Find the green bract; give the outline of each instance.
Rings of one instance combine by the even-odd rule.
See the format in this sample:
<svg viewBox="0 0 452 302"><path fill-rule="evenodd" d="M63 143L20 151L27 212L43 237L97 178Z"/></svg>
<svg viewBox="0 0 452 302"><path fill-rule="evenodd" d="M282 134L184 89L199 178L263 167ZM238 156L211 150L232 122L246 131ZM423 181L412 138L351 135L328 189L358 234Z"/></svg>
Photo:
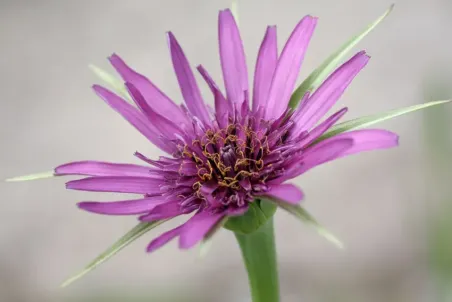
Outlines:
<svg viewBox="0 0 452 302"><path fill-rule="evenodd" d="M224 226L225 228L238 233L243 234L249 234L259 229L263 225L273 216L276 211L276 205L272 203L262 199L256 199L254 202L250 203L249 209L246 213L241 216L230 217Z"/></svg>
<svg viewBox="0 0 452 302"><path fill-rule="evenodd" d="M289 107L293 109L297 107L300 101L306 92L311 92L319 86L327 76L331 73L354 46L355 46L368 34L382 21L386 18L393 9L394 5L391 5L389 9L381 16L367 27L364 31L357 35L353 37L345 43L337 50L332 54L318 67L309 75L295 91L292 96L290 100Z"/></svg>

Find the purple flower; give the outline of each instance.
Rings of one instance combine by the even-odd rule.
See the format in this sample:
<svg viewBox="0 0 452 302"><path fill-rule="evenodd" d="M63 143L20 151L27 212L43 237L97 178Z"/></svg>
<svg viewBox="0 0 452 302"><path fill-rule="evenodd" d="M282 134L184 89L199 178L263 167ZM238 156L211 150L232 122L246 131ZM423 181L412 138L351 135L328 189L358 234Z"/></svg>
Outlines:
<svg viewBox="0 0 452 302"><path fill-rule="evenodd" d="M132 193L143 195L138 199L109 202L81 202L78 207L89 212L110 215L138 215L140 221L164 220L186 214L194 213L187 222L165 233L150 243L147 250L151 252L178 236L180 248L190 248L201 240L225 218L244 214L255 200L266 197L290 204L298 204L304 196L300 189L286 181L298 176L318 165L349 155L364 151L394 147L399 142L396 134L383 130L358 130L344 133L319 141L318 139L348 111L346 107L321 121L369 59L365 52L359 52L330 75L315 92L304 96L299 107L293 110L287 108L294 89L304 56L317 22L316 18L307 15L298 23L279 55L277 48L276 26L268 27L260 48L254 72L254 85L249 87L247 66L240 34L233 16L228 9L219 13L219 50L226 94L224 94L202 66L196 67L213 93L215 110L205 104L189 63L174 35L169 31L168 38L171 57L185 104L178 106L145 77L132 69L115 53L108 59L123 79L136 107L114 93L96 84L93 89L101 98L154 144L168 154L155 161L136 151L135 156L144 161L143 165L123 164L94 161L72 162L55 168L55 175L83 175L89 177L67 183L67 188L86 191Z"/></svg>

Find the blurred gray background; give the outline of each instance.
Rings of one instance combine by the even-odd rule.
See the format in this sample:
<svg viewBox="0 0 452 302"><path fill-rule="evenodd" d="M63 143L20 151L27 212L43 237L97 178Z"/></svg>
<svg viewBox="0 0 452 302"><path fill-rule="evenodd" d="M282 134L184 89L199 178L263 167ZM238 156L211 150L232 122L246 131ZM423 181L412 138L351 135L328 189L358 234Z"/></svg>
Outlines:
<svg viewBox="0 0 452 302"><path fill-rule="evenodd" d="M100 82L87 67L91 62L110 71L106 57L115 51L131 65L149 77L178 103L181 99L167 49L165 32L171 30L177 36L193 66L202 62L219 83L221 77L217 41L217 12L231 4L228 0L143 0L123 1L1 0L0 5L0 66L1 106L0 114L1 164L0 177L4 178L48 170L67 161L90 159L135 163L133 153L137 150L155 157L161 153L91 92L90 85ZM298 301L408 301L412 302L437 301L435 272L429 261L429 217L442 210L440 200L449 199L441 193L448 189L443 165L431 165L431 146L451 139L444 127L429 133L425 129L435 117L416 113L380 125L401 134L400 147L392 150L362 154L322 166L296 180L306 193L305 206L326 226L345 242L347 250L339 251L285 213L277 213L276 228L283 302ZM181 301L249 301L247 278L233 234L226 231L220 232L206 258L199 259L197 249L181 253L174 242L150 255L143 252L147 242L175 223L171 223L149 233L102 266L67 289L57 288L64 279L80 269L136 223L134 217L108 217L92 215L78 210L74 204L81 200L112 199L109 194L92 194L64 190L64 178L22 183L0 183L2 198L0 205L0 301L102 301ZM366 49L372 57L371 62L354 82L338 104L350 106L348 118L420 103L431 98L450 98L452 94L447 89L452 68L450 29L452 25L452 3L448 0L395 0L395 11L355 49ZM253 69L258 48L267 24L277 24L280 49L296 23L306 14L319 16L319 24L306 57L301 76L305 76L342 43L381 15L392 2L367 0L277 0L239 0L240 22L249 68ZM426 94L424 82L432 71L445 85L442 95ZM198 80L208 101L213 99L203 83Z"/></svg>

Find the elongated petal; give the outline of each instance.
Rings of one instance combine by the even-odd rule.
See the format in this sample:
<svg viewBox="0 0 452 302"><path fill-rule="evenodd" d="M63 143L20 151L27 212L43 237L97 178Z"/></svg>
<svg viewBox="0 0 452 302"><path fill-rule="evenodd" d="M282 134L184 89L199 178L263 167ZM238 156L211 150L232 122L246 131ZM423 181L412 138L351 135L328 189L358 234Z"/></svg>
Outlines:
<svg viewBox="0 0 452 302"><path fill-rule="evenodd" d="M265 194L266 195L288 203L291 204L297 204L303 199L304 195L302 191L297 187L295 185L289 184L282 184L280 185L275 185L271 187L270 188Z"/></svg>
<svg viewBox="0 0 452 302"><path fill-rule="evenodd" d="M226 99L221 91L210 76L203 66L199 65L197 68L200 73L203 77L214 95L215 105L215 112L217 120L220 124L220 127L223 127L221 122L225 117L227 121L228 112L232 112L232 106L229 100Z"/></svg>
<svg viewBox="0 0 452 302"><path fill-rule="evenodd" d="M315 92L309 99L298 116L297 125L302 130L307 130L314 126L332 107L342 95L353 79L368 62L369 58L364 51L358 53L340 67L330 76L327 79Z"/></svg>
<svg viewBox="0 0 452 302"><path fill-rule="evenodd" d="M144 76L138 73L131 68L117 55L113 54L109 59L113 66L121 76L125 82L130 82L139 90L150 107L163 116L169 118L178 123L186 123L187 119L181 110L176 104L148 79Z"/></svg>
<svg viewBox="0 0 452 302"><path fill-rule="evenodd" d="M182 229L183 225L180 226L175 228L169 231L164 233L155 239L148 245L146 250L150 253L154 251L167 243L179 235Z"/></svg>
<svg viewBox="0 0 452 302"><path fill-rule="evenodd" d="M324 141L310 148L305 152L301 162L295 165L285 172L283 176L272 182L278 184L295 177L302 174L311 169L317 166L343 156L344 153L353 146L353 139L349 138L342 138L344 139L328 140Z"/></svg>
<svg viewBox="0 0 452 302"><path fill-rule="evenodd" d="M80 161L76 162L73 162L58 166L55 170L55 174L59 176L66 175L75 175L98 176L134 176L151 177L150 172L151 168L143 166L131 164L122 164L106 162L96 161Z"/></svg>
<svg viewBox="0 0 452 302"><path fill-rule="evenodd" d="M230 10L226 10L220 11L218 24L219 36L219 42L220 58L227 97L230 102L241 104L243 101L244 92L249 90L248 79L248 75L244 50L238 27L234 18Z"/></svg>
<svg viewBox="0 0 452 302"><path fill-rule="evenodd" d="M307 146L312 143L316 140L324 133L329 129L342 117L343 117L348 110L347 108L342 108L342 109L332 115L320 124L313 129L313 130L309 132L309 136L302 143L303 146ZM300 134L302 131L298 128L296 133Z"/></svg>
<svg viewBox="0 0 452 302"><path fill-rule="evenodd" d="M310 40L315 28L318 19L311 16L305 16L298 24L292 33L283 50L277 65L271 86L267 102L266 113L266 117L269 119L279 117L287 108L288 103L298 77L302 62Z"/></svg>
<svg viewBox="0 0 452 302"><path fill-rule="evenodd" d="M218 86L212 78L207 71L202 65L198 65L197 68L197 69L201 75L208 85L213 94L214 93L217 91L221 91L220 90Z"/></svg>
<svg viewBox="0 0 452 302"><path fill-rule="evenodd" d="M142 221L152 221L170 218L178 216L182 214L183 214L182 209L179 203L180 202L176 202L172 201L173 202L169 202L162 204L158 205L151 210L149 214L140 217L141 222Z"/></svg>
<svg viewBox="0 0 452 302"><path fill-rule="evenodd" d="M172 33L168 31L168 41L174 68L185 103L192 114L196 116L204 122L209 124L210 120L207 108L204 103L199 89L189 63L181 47Z"/></svg>
<svg viewBox="0 0 452 302"><path fill-rule="evenodd" d="M273 77L274 72L276 68L278 59L277 36L276 26L269 26L267 30L259 50L258 56L255 69L254 77L253 98L253 102L252 106L253 112L256 112L259 106L266 106L268 95Z"/></svg>
<svg viewBox="0 0 452 302"><path fill-rule="evenodd" d="M126 83L126 86L129 92L133 99L146 116L147 116L156 129L159 130L160 134L168 138L172 139L176 138L177 134L181 135L182 133L181 129L175 124L170 120L159 114L155 111L148 105L138 89L130 83Z"/></svg>
<svg viewBox="0 0 452 302"><path fill-rule="evenodd" d="M110 91L100 86L95 85L93 88L96 93L109 105L116 111L120 114L141 133L154 144L167 153L171 153L175 151L175 149L164 143L158 136L156 129L152 125L147 117L145 116L134 107L121 98Z"/></svg>
<svg viewBox="0 0 452 302"><path fill-rule="evenodd" d="M160 193L159 185L162 183L162 179L156 179L144 177L136 177L114 176L110 176L106 177L92 177L71 181L66 184L67 189L88 191L103 192L135 193L138 194L153 194Z"/></svg>
<svg viewBox="0 0 452 302"><path fill-rule="evenodd" d="M183 249L187 249L193 246L204 238L215 225L218 222L224 217L224 214L213 214L206 211L196 214L188 221L185 224L180 235L179 242L179 247Z"/></svg>
<svg viewBox="0 0 452 302"><path fill-rule="evenodd" d="M340 157L354 154L366 151L381 149L385 149L394 147L398 146L398 135L392 132L386 130L374 129L365 129L363 130L357 130L340 134L330 139L331 140L353 139L353 146L342 153Z"/></svg>
<svg viewBox="0 0 452 302"><path fill-rule="evenodd" d="M151 197L140 199L119 201L107 202L93 202L89 201L77 203L79 208L89 212L107 215L133 215L146 213L150 211L158 205L162 203L167 202L164 197L160 196Z"/></svg>

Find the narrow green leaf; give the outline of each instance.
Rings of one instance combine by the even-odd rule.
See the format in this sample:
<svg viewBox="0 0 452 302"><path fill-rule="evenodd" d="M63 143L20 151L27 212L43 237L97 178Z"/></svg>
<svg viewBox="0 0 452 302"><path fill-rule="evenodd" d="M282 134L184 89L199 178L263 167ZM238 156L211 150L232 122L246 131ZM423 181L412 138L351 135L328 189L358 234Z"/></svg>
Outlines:
<svg viewBox="0 0 452 302"><path fill-rule="evenodd" d="M331 55L317 68L309 75L295 91L292 96L290 100L289 107L295 109L298 105L300 101L304 94L308 91L313 91L337 66L340 63L350 50L368 34L382 21L387 17L394 7L393 3L386 12L371 24L361 33L353 37L344 44L335 52Z"/></svg>
<svg viewBox="0 0 452 302"><path fill-rule="evenodd" d="M444 104L449 102L452 100L440 100L412 106L398 109L378 114L363 117L351 120L338 124L334 126L326 133L317 140L318 142L346 131L352 130L369 126L377 123L419 110L427 108L433 106Z"/></svg>
<svg viewBox="0 0 452 302"><path fill-rule="evenodd" d="M308 213L305 209L298 205L293 205L282 202L276 202L278 206L300 219L300 220L316 230L318 234L326 239L337 247L343 250L344 246L343 243L334 235L318 223L312 215Z"/></svg>
<svg viewBox="0 0 452 302"><path fill-rule="evenodd" d="M71 277L62 283L61 287L65 287L77 280L96 268L98 266L112 257L121 250L134 241L152 229L156 227L167 220L162 220L160 221L151 222L145 223L140 223L123 236L115 243L91 262L81 271L75 275Z"/></svg>
<svg viewBox="0 0 452 302"><path fill-rule="evenodd" d="M238 27L239 25L239 21L238 4L238 0L233 0L231 4L231 11L237 24Z"/></svg>
<svg viewBox="0 0 452 302"><path fill-rule="evenodd" d="M109 85L119 94L126 98L126 99L130 100L130 98L129 94L126 89L124 83L121 79L117 78L100 68L94 65L89 65L89 67L94 73L97 76L103 81Z"/></svg>
<svg viewBox="0 0 452 302"><path fill-rule="evenodd" d="M55 176L54 171L48 171L44 172L33 174L22 176L10 178L5 180L5 181L10 182L15 182L28 181L41 179L50 178Z"/></svg>

